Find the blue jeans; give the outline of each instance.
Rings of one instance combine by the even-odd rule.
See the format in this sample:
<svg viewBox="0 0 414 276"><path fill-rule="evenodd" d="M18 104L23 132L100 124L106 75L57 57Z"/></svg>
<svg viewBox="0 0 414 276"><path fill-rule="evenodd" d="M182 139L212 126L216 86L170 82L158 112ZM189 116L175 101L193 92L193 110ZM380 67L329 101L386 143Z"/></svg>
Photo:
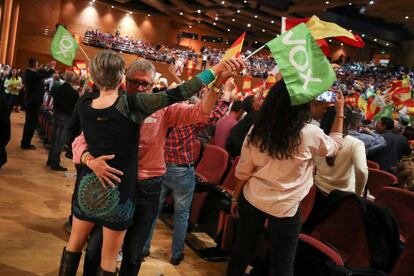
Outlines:
<svg viewBox="0 0 414 276"><path fill-rule="evenodd" d="M156 177L137 182L135 209L133 224L127 231L124 239L123 252L123 258L119 274L121 276L129 275L134 276L138 275L143 257L143 247L151 229L151 226L156 219L158 213L160 192L161 188L161 177ZM84 271L84 276L95 276L101 260L102 236L102 227L95 227L90 236L85 256Z"/></svg>
<svg viewBox="0 0 414 276"><path fill-rule="evenodd" d="M162 180L161 192L159 209L160 211L168 194L172 192L174 200L174 218L172 248L172 258L178 258L183 253L184 247L184 243L187 231L191 204L195 186L195 172L193 166L185 167L180 167L170 164L167 167L167 171ZM156 219L152 226L150 234L146 242L143 252L149 252L154 229L156 225Z"/></svg>
<svg viewBox="0 0 414 276"><path fill-rule="evenodd" d="M50 149L49 148L48 162L52 167L60 165L60 156L63 149L68 139L68 128L71 120L71 116L64 114L60 112L54 111L53 118L53 129L52 133Z"/></svg>

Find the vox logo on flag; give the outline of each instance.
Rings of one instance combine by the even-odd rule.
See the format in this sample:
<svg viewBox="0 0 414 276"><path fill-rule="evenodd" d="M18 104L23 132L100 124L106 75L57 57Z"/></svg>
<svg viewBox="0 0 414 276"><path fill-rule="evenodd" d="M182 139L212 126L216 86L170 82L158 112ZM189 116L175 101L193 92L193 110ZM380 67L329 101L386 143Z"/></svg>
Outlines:
<svg viewBox="0 0 414 276"><path fill-rule="evenodd" d="M280 36L266 43L269 48L279 67L289 92L292 105L299 105L309 102L319 95L328 90L336 79L336 77L331 65L313 38L306 25L302 23L284 33Z"/></svg>
<svg viewBox="0 0 414 276"><path fill-rule="evenodd" d="M53 57L57 60L68 66L72 66L73 61L75 57L77 48L79 47L77 42L67 30L63 26L59 25L57 30L52 40L51 46L50 50Z"/></svg>

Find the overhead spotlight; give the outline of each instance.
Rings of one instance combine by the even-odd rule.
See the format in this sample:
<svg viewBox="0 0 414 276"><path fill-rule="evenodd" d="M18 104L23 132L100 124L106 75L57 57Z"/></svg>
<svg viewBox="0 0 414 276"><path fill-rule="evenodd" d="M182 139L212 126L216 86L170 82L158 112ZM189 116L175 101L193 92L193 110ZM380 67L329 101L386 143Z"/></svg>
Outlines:
<svg viewBox="0 0 414 276"><path fill-rule="evenodd" d="M225 1L222 1L221 4L224 5L225 3Z"/></svg>
<svg viewBox="0 0 414 276"><path fill-rule="evenodd" d="M347 4L350 6L353 4L350 2Z"/></svg>
<svg viewBox="0 0 414 276"><path fill-rule="evenodd" d="M198 21L199 25L201 22L202 21Z"/></svg>
<svg viewBox="0 0 414 276"><path fill-rule="evenodd" d="M216 22L214 22L213 25L216 25Z"/></svg>
<svg viewBox="0 0 414 276"><path fill-rule="evenodd" d="M352 32L352 29L349 29L349 32Z"/></svg>
<svg viewBox="0 0 414 276"><path fill-rule="evenodd" d="M192 28L192 25L190 25L189 28Z"/></svg>
<svg viewBox="0 0 414 276"><path fill-rule="evenodd" d="M150 14L146 15L149 17L152 15Z"/></svg>
<svg viewBox="0 0 414 276"><path fill-rule="evenodd" d="M115 6L111 6L112 10L114 7Z"/></svg>
<svg viewBox="0 0 414 276"><path fill-rule="evenodd" d="M237 10L237 13L240 13L240 10Z"/></svg>
<svg viewBox="0 0 414 276"><path fill-rule="evenodd" d="M248 22L247 27L251 27L251 24L249 23Z"/></svg>
<svg viewBox="0 0 414 276"><path fill-rule="evenodd" d="M227 44L229 44L228 40L226 43Z"/></svg>
<svg viewBox="0 0 414 276"><path fill-rule="evenodd" d="M272 19L271 24L274 24L274 20L273 21Z"/></svg>
<svg viewBox="0 0 414 276"><path fill-rule="evenodd" d="M328 4L331 2L327 1L325 3L326 5L330 5Z"/></svg>
<svg viewBox="0 0 414 276"><path fill-rule="evenodd" d="M386 43L386 46L389 46L389 43Z"/></svg>
<svg viewBox="0 0 414 276"><path fill-rule="evenodd" d="M215 42L215 40L212 41Z"/></svg>
<svg viewBox="0 0 414 276"><path fill-rule="evenodd" d="M229 32L232 30L228 29L226 30Z"/></svg>
<svg viewBox="0 0 414 276"><path fill-rule="evenodd" d="M345 44L342 43L339 45L343 46Z"/></svg>
<svg viewBox="0 0 414 276"><path fill-rule="evenodd" d="M365 34L362 34L361 37L365 37Z"/></svg>
<svg viewBox="0 0 414 276"><path fill-rule="evenodd" d="M244 0L245 5L247 2L247 0Z"/></svg>
<svg viewBox="0 0 414 276"><path fill-rule="evenodd" d="M218 19L218 17L213 18L217 21Z"/></svg>
<svg viewBox="0 0 414 276"><path fill-rule="evenodd" d="M95 3L95 0L92 0L93 3Z"/></svg>
<svg viewBox="0 0 414 276"><path fill-rule="evenodd" d="M254 14L254 18L257 18L259 16L255 15Z"/></svg>
<svg viewBox="0 0 414 276"><path fill-rule="evenodd" d="M408 18L409 20L409 16L405 16L406 21Z"/></svg>
<svg viewBox="0 0 414 276"><path fill-rule="evenodd" d="M182 16L183 14L183 12L178 13Z"/></svg>
<svg viewBox="0 0 414 276"><path fill-rule="evenodd" d="M372 0L368 3L371 5L375 4L374 3L374 1Z"/></svg>
<svg viewBox="0 0 414 276"><path fill-rule="evenodd" d="M198 12L200 15L201 11L202 10L197 10L197 14Z"/></svg>
<svg viewBox="0 0 414 276"><path fill-rule="evenodd" d="M262 29L262 32L266 32L266 30L264 29Z"/></svg>
<svg viewBox="0 0 414 276"><path fill-rule="evenodd" d="M132 14L132 11L130 11L129 14Z"/></svg>
<svg viewBox="0 0 414 276"><path fill-rule="evenodd" d="M332 41L332 39L327 40L331 43Z"/></svg>
<svg viewBox="0 0 414 276"><path fill-rule="evenodd" d="M374 40L376 43L377 39L377 38L375 38Z"/></svg>
<svg viewBox="0 0 414 276"><path fill-rule="evenodd" d="M232 21L235 22L235 19L233 17Z"/></svg>

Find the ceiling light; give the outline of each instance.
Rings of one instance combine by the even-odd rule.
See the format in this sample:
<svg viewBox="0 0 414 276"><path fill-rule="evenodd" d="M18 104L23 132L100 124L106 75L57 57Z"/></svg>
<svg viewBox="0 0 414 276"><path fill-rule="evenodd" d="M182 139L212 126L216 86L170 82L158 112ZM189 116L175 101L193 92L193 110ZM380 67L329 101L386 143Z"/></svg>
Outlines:
<svg viewBox="0 0 414 276"><path fill-rule="evenodd" d="M213 25L216 25L216 22L214 22Z"/></svg>
<svg viewBox="0 0 414 276"><path fill-rule="evenodd" d="M197 13L201 13L201 10L197 10Z"/></svg>
<svg viewBox="0 0 414 276"><path fill-rule="evenodd" d="M257 18L259 16L255 15L254 14L254 18Z"/></svg>
<svg viewBox="0 0 414 276"><path fill-rule="evenodd" d="M218 19L218 17L213 18L217 21Z"/></svg>
<svg viewBox="0 0 414 276"><path fill-rule="evenodd" d="M371 0L369 3L371 5L375 4L373 3L375 2Z"/></svg>
<svg viewBox="0 0 414 276"><path fill-rule="evenodd" d="M247 3L247 0L244 0L244 3Z"/></svg>
<svg viewBox="0 0 414 276"><path fill-rule="evenodd" d="M259 42L255 41L255 45L256 44Z"/></svg>
<svg viewBox="0 0 414 276"><path fill-rule="evenodd" d="M222 1L221 4L224 5L225 3L225 1Z"/></svg>
<svg viewBox="0 0 414 276"><path fill-rule="evenodd" d="M95 3L95 0L92 0L93 3Z"/></svg>
<svg viewBox="0 0 414 276"><path fill-rule="evenodd" d="M350 2L347 4L350 6L353 4Z"/></svg>
<svg viewBox="0 0 414 276"><path fill-rule="evenodd" d="M327 5L331 2L328 1L326 1L325 4Z"/></svg>
<svg viewBox="0 0 414 276"><path fill-rule="evenodd" d="M352 32L352 29L349 29L349 32Z"/></svg>
<svg viewBox="0 0 414 276"><path fill-rule="evenodd" d="M152 14L148 14L148 17L152 16L150 15Z"/></svg>
<svg viewBox="0 0 414 276"><path fill-rule="evenodd" d="M274 24L274 20L273 21L272 19L271 24Z"/></svg>
<svg viewBox="0 0 414 276"><path fill-rule="evenodd" d="M330 42L332 42L332 39L327 40Z"/></svg>
<svg viewBox="0 0 414 276"><path fill-rule="evenodd" d="M183 12L178 13L182 16L183 14Z"/></svg>
<svg viewBox="0 0 414 276"><path fill-rule="evenodd" d="M199 25L201 22L202 21L198 21Z"/></svg>
<svg viewBox="0 0 414 276"><path fill-rule="evenodd" d="M190 28L192 28L191 24L189 27Z"/></svg>
<svg viewBox="0 0 414 276"><path fill-rule="evenodd" d="M114 7L115 6L111 6L112 10Z"/></svg>
<svg viewBox="0 0 414 276"><path fill-rule="evenodd" d="M229 44L228 40L226 43L227 44Z"/></svg>
<svg viewBox="0 0 414 276"><path fill-rule="evenodd" d="M386 46L389 46L389 43L386 43Z"/></svg>
<svg viewBox="0 0 414 276"><path fill-rule="evenodd" d="M365 37L365 34L362 34L361 37Z"/></svg>
<svg viewBox="0 0 414 276"><path fill-rule="evenodd" d="M343 46L343 43L339 44L342 46Z"/></svg>
<svg viewBox="0 0 414 276"><path fill-rule="evenodd" d="M232 30L228 29L226 30L229 32Z"/></svg>
<svg viewBox="0 0 414 276"><path fill-rule="evenodd" d="M262 32L265 32L267 30L263 29L262 28Z"/></svg>
<svg viewBox="0 0 414 276"><path fill-rule="evenodd" d="M212 41L215 42L215 40Z"/></svg>
<svg viewBox="0 0 414 276"><path fill-rule="evenodd" d="M235 19L233 17L232 21L235 22Z"/></svg>
<svg viewBox="0 0 414 276"><path fill-rule="evenodd" d="M237 10L237 13L240 13L240 10Z"/></svg>
<svg viewBox="0 0 414 276"><path fill-rule="evenodd" d="M376 42L377 40L375 37L374 41Z"/></svg>
<svg viewBox="0 0 414 276"><path fill-rule="evenodd" d="M130 11L129 14L132 14L132 11Z"/></svg>
<svg viewBox="0 0 414 276"><path fill-rule="evenodd" d="M93 4L90 0L89 4L92 5Z"/></svg>
<svg viewBox="0 0 414 276"><path fill-rule="evenodd" d="M405 19L409 19L409 16L405 16Z"/></svg>
<svg viewBox="0 0 414 276"><path fill-rule="evenodd" d="M251 27L251 24L249 23L248 22L247 27Z"/></svg>

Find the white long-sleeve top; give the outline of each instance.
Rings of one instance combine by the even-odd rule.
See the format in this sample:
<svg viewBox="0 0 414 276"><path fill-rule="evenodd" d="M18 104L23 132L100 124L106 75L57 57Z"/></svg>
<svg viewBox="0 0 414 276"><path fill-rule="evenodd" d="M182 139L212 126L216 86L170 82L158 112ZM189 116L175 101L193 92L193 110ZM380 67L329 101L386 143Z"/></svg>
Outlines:
<svg viewBox="0 0 414 276"><path fill-rule="evenodd" d="M339 190L353 192L361 196L367 181L368 175L368 169L366 160L365 147L364 143L360 140L347 134L342 141L342 147L336 156L334 166L330 167L326 162L325 158L317 157L315 158L315 162L317 170L315 177L315 183L321 191L329 194L332 190Z"/></svg>
<svg viewBox="0 0 414 276"><path fill-rule="evenodd" d="M301 131L301 142L297 152L291 158L280 160L272 157L266 153L262 152L256 146L248 144L246 135L241 152L241 157L236 170L236 177L241 180L247 180L242 193L248 202L260 210L273 216L278 217L291 217L296 214L300 201L306 196L313 184L314 156L335 156L341 147L342 133L333 133L328 136L317 126L307 123Z"/></svg>

